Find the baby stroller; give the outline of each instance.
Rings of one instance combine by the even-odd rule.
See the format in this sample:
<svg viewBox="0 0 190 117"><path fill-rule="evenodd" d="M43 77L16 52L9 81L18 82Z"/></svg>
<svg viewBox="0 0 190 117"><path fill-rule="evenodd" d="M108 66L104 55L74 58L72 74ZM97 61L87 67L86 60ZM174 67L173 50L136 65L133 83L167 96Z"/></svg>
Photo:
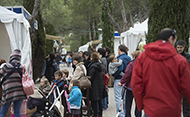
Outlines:
<svg viewBox="0 0 190 117"><path fill-rule="evenodd" d="M65 85L64 88L60 93L58 85L62 82L65 82L65 80L61 79L63 80L61 80L53 86L53 87L50 91L46 97L37 87L35 87L35 91L33 95L30 96L27 102L27 108L32 110L33 109L36 107L37 107L37 111L36 112L32 114L32 116L37 117L63 117L64 115L64 106L62 104L62 96L66 90L67 87ZM52 102L49 101L50 96L53 92L54 96L54 101ZM56 91L57 93L59 95L56 95ZM65 99L64 101L66 101ZM66 107L65 109L67 109Z"/></svg>

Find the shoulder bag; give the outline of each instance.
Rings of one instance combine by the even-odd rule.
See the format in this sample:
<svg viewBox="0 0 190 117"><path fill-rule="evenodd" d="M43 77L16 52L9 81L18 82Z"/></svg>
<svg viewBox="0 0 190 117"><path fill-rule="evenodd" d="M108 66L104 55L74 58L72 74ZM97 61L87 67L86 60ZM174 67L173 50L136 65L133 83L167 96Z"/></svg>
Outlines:
<svg viewBox="0 0 190 117"><path fill-rule="evenodd" d="M83 74L83 76L82 76L78 79L80 83L80 88L89 88L91 85L91 81L89 80L90 78L90 76L85 75L85 73L83 67L79 65L79 66L82 70Z"/></svg>
<svg viewBox="0 0 190 117"><path fill-rule="evenodd" d="M22 83L23 89L25 93L27 96L30 95L34 94L34 84L33 79L30 78L26 69L24 65L23 70Z"/></svg>

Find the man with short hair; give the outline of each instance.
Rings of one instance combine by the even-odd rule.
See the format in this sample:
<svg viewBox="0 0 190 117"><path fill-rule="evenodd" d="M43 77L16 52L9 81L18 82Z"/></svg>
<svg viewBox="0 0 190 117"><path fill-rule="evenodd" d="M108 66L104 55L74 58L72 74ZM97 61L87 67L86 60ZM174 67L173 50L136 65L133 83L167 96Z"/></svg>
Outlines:
<svg viewBox="0 0 190 117"><path fill-rule="evenodd" d="M188 102L190 102L190 67L188 61L182 56L178 54L174 46L176 41L176 33L173 29L166 28L161 31L158 36L158 40L156 42L150 43L144 46L145 51L140 54L136 60L133 69L132 77L131 81L132 91L134 95L139 112L144 109L146 116L151 117L181 117L182 89L187 98Z"/></svg>
<svg viewBox="0 0 190 117"><path fill-rule="evenodd" d="M119 69L118 70L114 75L113 73L114 81L114 92L116 104L116 110L118 113L119 109L119 108L122 96L121 95L122 90L122 86L119 86L117 85L120 81L122 77L120 74L122 72L124 72L127 66L127 65L131 60L131 58L125 53L127 49L125 45L121 44L118 48L118 50L119 56L117 58L119 59L117 60L122 59L122 61L123 61L121 66L117 68ZM122 113L121 111L120 117L124 117L125 116L123 111Z"/></svg>
<svg viewBox="0 0 190 117"><path fill-rule="evenodd" d="M178 53L185 57L188 61L190 64L190 54L184 51L185 47L185 42L183 40L179 40L176 44L176 48Z"/></svg>
<svg viewBox="0 0 190 117"><path fill-rule="evenodd" d="M190 54L188 54L188 53L184 51L185 47L185 42L183 40L179 40L176 44L176 46L177 52L183 56L188 60L188 61L190 65ZM183 117L190 117L190 107L188 102L184 94L183 95Z"/></svg>

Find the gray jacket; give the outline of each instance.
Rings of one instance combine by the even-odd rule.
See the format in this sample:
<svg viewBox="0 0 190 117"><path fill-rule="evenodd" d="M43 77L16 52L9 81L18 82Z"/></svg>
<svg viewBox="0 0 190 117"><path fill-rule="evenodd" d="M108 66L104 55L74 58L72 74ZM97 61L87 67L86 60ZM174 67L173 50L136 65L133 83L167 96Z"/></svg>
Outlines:
<svg viewBox="0 0 190 117"><path fill-rule="evenodd" d="M118 69L119 66L121 66L123 61L122 62L122 58L121 60L120 58L118 62L110 62L109 65L109 74L111 75L116 73ZM119 74L122 76L125 74L122 72Z"/></svg>

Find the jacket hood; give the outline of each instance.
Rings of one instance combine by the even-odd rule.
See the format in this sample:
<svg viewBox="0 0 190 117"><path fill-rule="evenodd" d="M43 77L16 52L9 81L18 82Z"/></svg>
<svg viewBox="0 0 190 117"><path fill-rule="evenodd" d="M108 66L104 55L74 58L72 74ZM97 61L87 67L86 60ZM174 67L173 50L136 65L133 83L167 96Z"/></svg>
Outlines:
<svg viewBox="0 0 190 117"><path fill-rule="evenodd" d="M97 60L93 61L88 65L89 70L90 69L93 67L95 67L98 71L102 71L102 67L100 62Z"/></svg>
<svg viewBox="0 0 190 117"><path fill-rule="evenodd" d="M16 63L20 63L21 61L21 51L19 49L15 49L10 56L10 60L9 63L13 62Z"/></svg>
<svg viewBox="0 0 190 117"><path fill-rule="evenodd" d="M145 52L149 57L155 60L164 60L169 58L172 57L177 54L177 52L175 48L167 41L163 40L158 40L158 41L151 43L148 44L144 46Z"/></svg>

